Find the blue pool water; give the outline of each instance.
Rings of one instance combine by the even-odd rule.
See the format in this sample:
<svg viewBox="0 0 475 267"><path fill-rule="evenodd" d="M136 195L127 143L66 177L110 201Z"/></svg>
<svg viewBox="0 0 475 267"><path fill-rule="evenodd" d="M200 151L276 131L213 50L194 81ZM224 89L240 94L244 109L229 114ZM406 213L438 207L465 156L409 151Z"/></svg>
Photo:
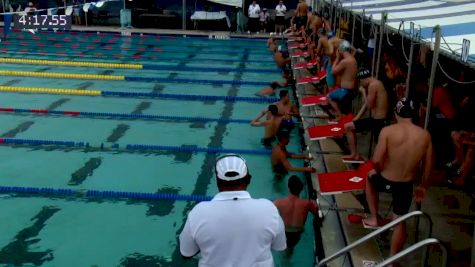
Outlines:
<svg viewBox="0 0 475 267"><path fill-rule="evenodd" d="M188 213L197 202L178 200L150 200L127 198L86 197L80 194L89 190L212 196L217 192L213 170L215 154L201 152L157 151L125 150L127 144L212 147L234 149L263 150L260 140L264 130L243 123L189 122L73 116L46 114L0 112L0 138L88 142L91 147L44 146L4 144L0 146L0 186L64 189L76 190L74 195L28 194L0 193L0 265L33 266L196 266L196 261L183 261L179 256L177 237ZM167 82L89 80L8 76L0 76L0 86L108 91L252 97L262 87L246 83L255 81L270 82L280 78L280 74L266 49L264 41L248 40L210 40L202 38L127 38L97 35L41 34L35 36L24 33L16 33L1 45L0 57L12 58L140 64L167 66L171 70L124 69L0 63L0 70L9 70L35 72L116 75L171 79ZM181 100L146 97L117 97L5 92L0 92L0 108L33 109L204 117L251 120L266 108L267 103ZM244 155L253 177L249 190L254 197L274 199L287 194L286 181L276 181L271 171L269 155ZM275 253L276 266L313 266L314 252L313 231L309 221L302 239L292 256ZM178 82L175 78L221 81L240 81L240 84L201 84ZM295 129L289 151L299 152L299 139ZM79 48L71 48L71 44L78 44ZM111 149L114 145L124 149ZM147 48L143 52L135 48ZM295 166L303 163L294 161ZM162 51L152 51L158 47Z"/></svg>

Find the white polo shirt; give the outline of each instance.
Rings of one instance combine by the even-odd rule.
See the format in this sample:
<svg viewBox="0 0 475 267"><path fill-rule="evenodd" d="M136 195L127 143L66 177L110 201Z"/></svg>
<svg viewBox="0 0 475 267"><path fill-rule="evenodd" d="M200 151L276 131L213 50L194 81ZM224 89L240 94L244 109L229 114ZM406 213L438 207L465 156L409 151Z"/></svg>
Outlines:
<svg viewBox="0 0 475 267"><path fill-rule="evenodd" d="M251 18L259 18L260 8L260 6L258 4L254 5L251 4L249 7L248 12L248 16Z"/></svg>
<svg viewBox="0 0 475 267"><path fill-rule="evenodd" d="M275 9L276 13L276 16L285 16L285 12L287 11L286 6L282 4L282 7L279 3L279 5L277 5Z"/></svg>
<svg viewBox="0 0 475 267"><path fill-rule="evenodd" d="M219 193L210 202L202 202L195 206L189 214L185 225L180 237L180 251L183 256L191 257L200 251L201 257L199 267L274 267L271 249L281 251L286 249L286 241L284 224L274 204L267 199L252 199L248 191L228 191Z"/></svg>

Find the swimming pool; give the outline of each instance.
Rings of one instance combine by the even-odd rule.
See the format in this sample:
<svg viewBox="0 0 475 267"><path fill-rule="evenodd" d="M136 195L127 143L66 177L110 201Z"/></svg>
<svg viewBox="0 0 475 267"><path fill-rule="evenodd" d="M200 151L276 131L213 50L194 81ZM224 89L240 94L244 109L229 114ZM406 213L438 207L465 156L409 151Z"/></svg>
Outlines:
<svg viewBox="0 0 475 267"><path fill-rule="evenodd" d="M206 200L217 192L213 170L215 152L235 151L242 153L248 162L253 178L249 190L254 197L272 199L287 195L286 181L274 181L267 152L259 143L264 129L250 127L248 122L268 105L267 99L254 98L254 93L267 83L281 77L266 49L264 41L240 39L216 40L153 35L125 37L110 34L82 33L45 33L34 35L18 32L3 41L0 50L2 58L28 59L12 63L0 62L0 158L0 222L0 264L58 266L192 266L197 262L181 260L177 239L188 213L198 200ZM309 219L307 230L292 256L275 253L276 266L313 266L314 254L313 230ZM299 152L299 134L295 129L289 151ZM68 66L75 61L126 65L94 65Z"/></svg>

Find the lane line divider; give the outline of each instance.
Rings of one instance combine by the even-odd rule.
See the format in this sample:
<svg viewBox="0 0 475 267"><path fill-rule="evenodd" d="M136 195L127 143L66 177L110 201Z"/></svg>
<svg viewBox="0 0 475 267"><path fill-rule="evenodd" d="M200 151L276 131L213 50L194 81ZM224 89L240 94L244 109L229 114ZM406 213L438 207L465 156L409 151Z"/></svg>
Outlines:
<svg viewBox="0 0 475 267"><path fill-rule="evenodd" d="M108 96L119 97L129 97L169 99L189 101L214 101L237 102L266 103L273 103L278 101L278 98L258 97L223 96L209 95L191 95L177 94L155 93L127 92L106 91L96 90L63 89L45 88L20 87L10 86L0 86L0 91L10 92L31 93L57 94L74 95Z"/></svg>
<svg viewBox="0 0 475 267"><path fill-rule="evenodd" d="M137 192L115 191L89 190L79 190L73 189L36 187L3 186L0 186L0 194L10 194L31 195L35 195L55 197L103 198L135 199L138 200L151 200L155 201L166 200L193 201L199 202L204 201L210 201L213 196L197 195L190 195L166 193L149 193Z"/></svg>
<svg viewBox="0 0 475 267"><path fill-rule="evenodd" d="M85 148L101 150L106 149L114 151L169 151L176 152L195 153L197 152L215 154L226 154L230 153L239 154L264 155L270 155L272 150L262 149L232 149L217 147L207 147L185 146L173 146L157 145L135 144L126 144L124 148L120 148L120 144L114 144L109 148L104 147L106 146L102 142L100 147L93 147L87 142L68 141L48 140L27 139L9 138L0 138L0 144L12 145L41 146L58 146L72 148Z"/></svg>
<svg viewBox="0 0 475 267"><path fill-rule="evenodd" d="M95 62L73 61L68 61L46 60L31 59L9 58L0 58L0 63L28 64L37 65L45 65L66 66L85 67L108 68L132 69L142 69L144 65L140 64L135 64L113 63L103 63Z"/></svg>
<svg viewBox="0 0 475 267"><path fill-rule="evenodd" d="M183 83L221 85L227 84L228 85L252 85L261 86L268 85L268 82L252 81L230 80L212 80L196 79L174 78L144 77L113 75L82 74L62 73L44 72L22 71L18 71L0 70L0 76L17 76L28 77L51 78L74 79L102 80L130 81L153 82Z"/></svg>
<svg viewBox="0 0 475 267"><path fill-rule="evenodd" d="M29 77L52 78L80 79L101 80L126 80L125 76L117 75L107 75L85 74L79 74L63 73L43 72L21 71L16 71L0 70L0 75L5 76L16 76ZM140 80L141 77L130 77L135 79Z"/></svg>
<svg viewBox="0 0 475 267"><path fill-rule="evenodd" d="M75 61L68 61L50 60L19 58L12 58L0 57L0 63L20 64L37 65L69 66L74 67L84 67L105 68L128 69L162 70L181 71L190 71L213 72L248 72L271 73L275 73L279 71L279 69L266 69L244 68L197 67L184 66L154 65L132 64L119 63L99 62ZM57 52L57 54L63 55L67 52Z"/></svg>
<svg viewBox="0 0 475 267"><path fill-rule="evenodd" d="M45 114L58 115L77 116L95 118L106 118L129 119L135 119L158 120L162 121L185 122L207 122L230 123L234 123L249 124L250 120L238 119L228 119L220 118L200 117L175 116L144 114L111 113L95 112L73 111L54 110L34 109L28 109L12 108L0 107L0 112L8 113Z"/></svg>

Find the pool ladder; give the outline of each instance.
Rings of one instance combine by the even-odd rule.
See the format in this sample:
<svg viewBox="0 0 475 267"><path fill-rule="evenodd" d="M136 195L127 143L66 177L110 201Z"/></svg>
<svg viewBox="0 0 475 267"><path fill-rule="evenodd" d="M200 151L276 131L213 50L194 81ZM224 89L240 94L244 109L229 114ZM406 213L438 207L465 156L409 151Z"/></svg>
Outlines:
<svg viewBox="0 0 475 267"><path fill-rule="evenodd" d="M444 245L438 240L434 238L429 238L432 234L432 228L433 224L432 220L429 215L419 210L416 210L398 218L394 220L380 228L366 235L329 256L320 261L316 266L318 267L323 266L321 267L327 266L326 264L331 261L350 251L354 248L371 239L376 236L413 217L417 217L422 216L426 218L429 224L429 229L428 238L410 246L380 263L375 266L378 267L382 267L392 263L421 248L431 245L437 245L441 248L442 252L442 257L441 266L446 267L447 257L447 251ZM427 258L428 257L424 256L423 266L426 266Z"/></svg>

